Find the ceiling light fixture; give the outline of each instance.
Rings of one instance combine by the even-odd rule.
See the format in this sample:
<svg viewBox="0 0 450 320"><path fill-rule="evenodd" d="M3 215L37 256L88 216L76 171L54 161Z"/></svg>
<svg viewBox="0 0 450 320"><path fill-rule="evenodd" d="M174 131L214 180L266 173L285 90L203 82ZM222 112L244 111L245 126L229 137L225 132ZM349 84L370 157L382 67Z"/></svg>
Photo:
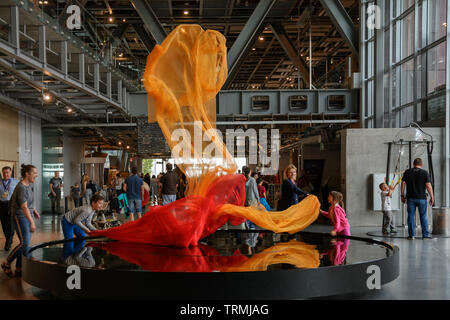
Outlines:
<svg viewBox="0 0 450 320"><path fill-rule="evenodd" d="M123 17L122 22L126 22L126 18L124 18Z"/></svg>
<svg viewBox="0 0 450 320"><path fill-rule="evenodd" d="M49 94L45 94L44 93L43 98L45 101L50 101L51 100L51 96Z"/></svg>
<svg viewBox="0 0 450 320"><path fill-rule="evenodd" d="M264 39L264 37L260 36L259 39L261 41L265 40Z"/></svg>
<svg viewBox="0 0 450 320"><path fill-rule="evenodd" d="M113 17L109 17L108 20L111 24L114 20L114 18Z"/></svg>
<svg viewBox="0 0 450 320"><path fill-rule="evenodd" d="M189 13L189 11L188 10L184 10L183 13L184 15L188 15Z"/></svg>

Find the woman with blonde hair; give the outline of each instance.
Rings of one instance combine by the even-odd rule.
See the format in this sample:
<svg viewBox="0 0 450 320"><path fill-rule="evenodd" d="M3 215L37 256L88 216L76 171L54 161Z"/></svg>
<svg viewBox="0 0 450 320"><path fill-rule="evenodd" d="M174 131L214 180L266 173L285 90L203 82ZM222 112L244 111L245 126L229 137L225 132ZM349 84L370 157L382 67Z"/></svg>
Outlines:
<svg viewBox="0 0 450 320"><path fill-rule="evenodd" d="M285 168L283 176L284 176L284 180L281 187L281 198L278 202L278 206L277 210L282 211L287 209L291 206L299 203L299 195L304 195L306 196L310 194L302 190L298 187L296 183L297 169L292 163Z"/></svg>

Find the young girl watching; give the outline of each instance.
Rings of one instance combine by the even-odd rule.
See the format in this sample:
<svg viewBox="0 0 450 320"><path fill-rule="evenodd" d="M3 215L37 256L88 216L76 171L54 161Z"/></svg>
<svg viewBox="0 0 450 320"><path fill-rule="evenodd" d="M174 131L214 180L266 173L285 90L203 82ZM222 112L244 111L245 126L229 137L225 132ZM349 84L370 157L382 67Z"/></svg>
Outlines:
<svg viewBox="0 0 450 320"><path fill-rule="evenodd" d="M342 235L350 236L350 226L348 220L347 220L345 211L343 207L343 195L339 192L335 191L331 191L328 196L328 201L331 206L330 207L328 212L321 210L320 213L331 220L335 228L331 231L331 236Z"/></svg>

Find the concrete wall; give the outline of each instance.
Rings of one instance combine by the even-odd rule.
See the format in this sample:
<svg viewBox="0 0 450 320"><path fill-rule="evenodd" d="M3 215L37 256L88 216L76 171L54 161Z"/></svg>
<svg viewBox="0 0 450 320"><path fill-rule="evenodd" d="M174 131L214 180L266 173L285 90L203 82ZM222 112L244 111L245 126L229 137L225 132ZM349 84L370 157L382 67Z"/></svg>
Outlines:
<svg viewBox="0 0 450 320"><path fill-rule="evenodd" d="M18 164L19 158L18 150L19 144L18 125L19 127L18 119L18 115L17 111L12 110L3 105L0 104L0 161L11 162ZM17 171L16 173L16 178L20 175Z"/></svg>
<svg viewBox="0 0 450 320"><path fill-rule="evenodd" d="M341 132L341 140L342 142L341 151L345 156L341 157L342 161L341 172L345 177L344 193L346 209L351 226L380 226L382 217L381 213L372 211L373 193L371 174L376 173L385 173L388 148L385 143L394 140L396 135L401 129L349 129ZM444 128L424 128L424 131L432 135L435 141L433 155L433 162L435 181L435 191L436 205L441 206L443 202L444 179L444 174L445 164L443 160L444 141ZM424 162L424 169L428 169L428 163L426 154L420 156ZM396 212L396 216L397 224L402 222L400 212Z"/></svg>
<svg viewBox="0 0 450 320"><path fill-rule="evenodd" d="M38 171L38 177L34 184L34 200L35 208L42 213L42 145L41 120L19 111L18 116L18 120L19 152L19 163L30 164L34 165Z"/></svg>
<svg viewBox="0 0 450 320"><path fill-rule="evenodd" d="M63 136L63 152L64 174L64 196L68 196L70 193L70 187L76 183L80 183L81 178L80 171L80 167L81 159L84 154L84 146L83 139L75 138L70 137L65 134Z"/></svg>

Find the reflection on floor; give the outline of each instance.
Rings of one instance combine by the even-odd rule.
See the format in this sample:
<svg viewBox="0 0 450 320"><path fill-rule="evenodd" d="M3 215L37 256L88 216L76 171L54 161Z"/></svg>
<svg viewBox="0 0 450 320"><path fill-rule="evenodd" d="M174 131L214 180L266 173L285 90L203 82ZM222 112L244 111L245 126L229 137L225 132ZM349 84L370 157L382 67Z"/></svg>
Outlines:
<svg viewBox="0 0 450 320"><path fill-rule="evenodd" d="M417 240L411 241L404 239L387 238L383 240L398 246L400 250L400 275L398 279L386 285L381 289L365 294L355 294L329 298L336 299L437 299L450 299L450 239ZM51 298L47 293L37 288L33 288L19 278L10 278L0 272L0 299L47 299ZM37 229L32 238L32 245L63 238L60 223L60 217L45 214L37 225ZM367 237L366 233L375 229L371 228L352 228L352 235L356 236ZM331 227L319 225L309 227L306 231L327 232ZM0 260L3 261L8 254L3 250L4 242L3 235L0 231ZM16 238L14 244L18 244ZM374 238L379 240L383 238Z"/></svg>

